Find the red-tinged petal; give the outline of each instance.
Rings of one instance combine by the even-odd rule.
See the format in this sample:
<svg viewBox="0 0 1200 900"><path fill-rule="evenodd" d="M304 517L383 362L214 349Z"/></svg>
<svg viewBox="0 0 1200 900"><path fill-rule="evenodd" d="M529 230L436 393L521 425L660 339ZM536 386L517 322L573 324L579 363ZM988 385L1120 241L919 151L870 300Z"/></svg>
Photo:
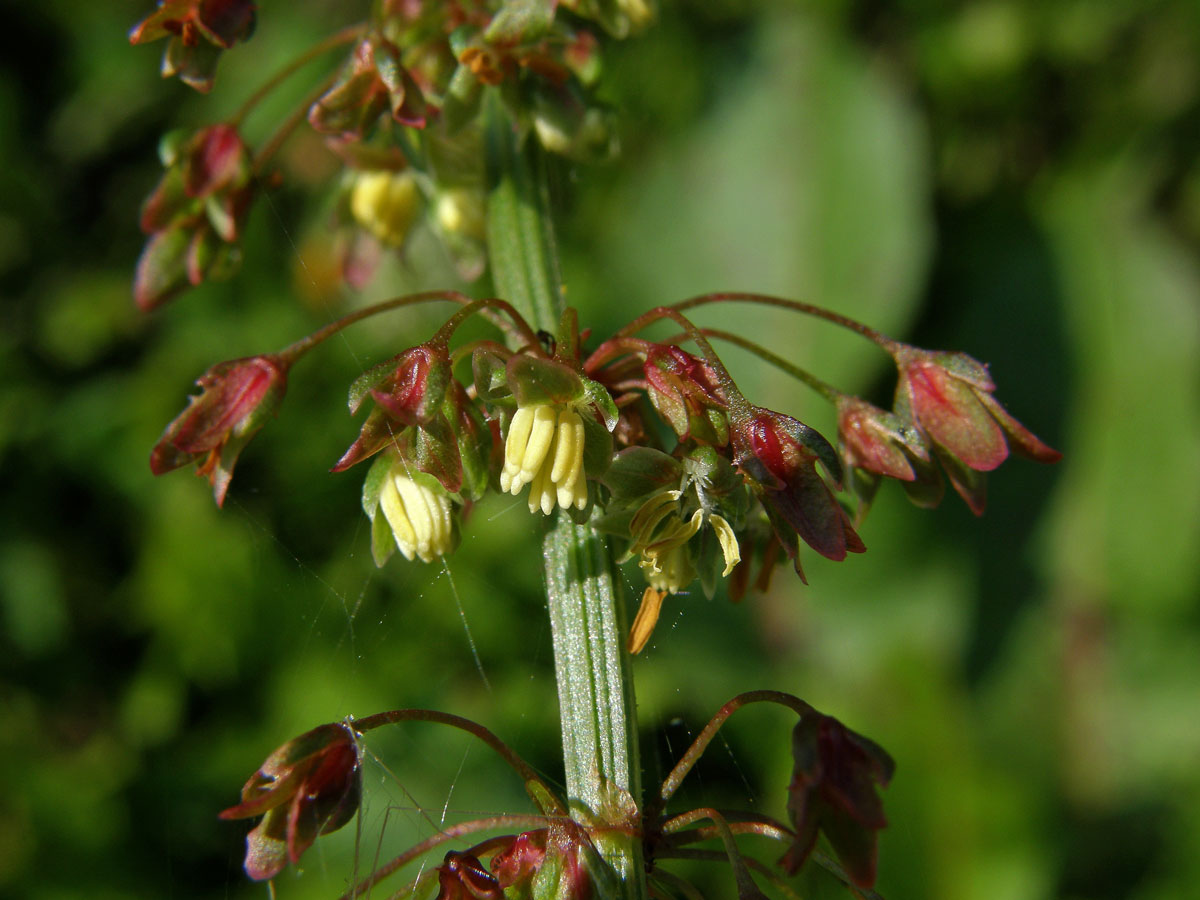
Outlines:
<svg viewBox="0 0 1200 900"><path fill-rule="evenodd" d="M935 452L956 492L960 495L974 514L978 516L982 516L986 508L987 492L986 473L966 466L959 459L935 446Z"/></svg>
<svg viewBox="0 0 1200 900"><path fill-rule="evenodd" d="M225 49L229 49L235 42L247 40L253 33L256 22L256 5L248 0L200 0L196 24L207 39Z"/></svg>
<svg viewBox="0 0 1200 900"><path fill-rule="evenodd" d="M1013 452L1028 459L1046 464L1058 462L1063 457L1061 453L1043 442L1013 417L989 394L980 394L979 399L1004 431Z"/></svg>
<svg viewBox="0 0 1200 900"><path fill-rule="evenodd" d="M245 145L234 127L224 124L220 124L204 129L192 142L184 165L185 177L185 190L191 197L198 197L217 191L245 173L248 161Z"/></svg>
<svg viewBox="0 0 1200 900"><path fill-rule="evenodd" d="M172 166L167 169L156 187L143 203L139 223L144 233L151 234L161 231L181 220L195 220L198 215L197 206L192 198L188 196L184 186L183 174L180 167Z"/></svg>
<svg viewBox="0 0 1200 900"><path fill-rule="evenodd" d="M980 471L989 471L999 466L1008 455L1008 446L1001 429L979 400L975 391L966 383L953 377L938 365L924 361L918 361L905 367L903 378L909 392L912 408L921 426L934 441L971 468Z"/></svg>
<svg viewBox="0 0 1200 900"><path fill-rule="evenodd" d="M181 21L191 16L195 0L160 0L156 10L132 28L129 35L131 44L144 43L179 33Z"/></svg>
<svg viewBox="0 0 1200 900"><path fill-rule="evenodd" d="M403 426L390 419L385 412L378 408L372 410L365 421L358 437L331 469L335 473L343 471L375 455L389 445L398 444L398 439L403 431Z"/></svg>
<svg viewBox="0 0 1200 900"><path fill-rule="evenodd" d="M303 770L290 769L280 778L265 775L261 769L247 782L242 791L243 802L220 812L217 816L223 820L233 820L258 816L283 804L295 791L305 774Z"/></svg>
<svg viewBox="0 0 1200 900"><path fill-rule="evenodd" d="M311 106L308 113L308 121L315 130L322 134L341 135L359 139L374 126L380 114L387 109L386 91L373 71L360 71L350 75L343 81L334 85Z"/></svg>
<svg viewBox="0 0 1200 900"><path fill-rule="evenodd" d="M243 423L258 411L260 405L273 389L283 390L286 373L273 357L259 356L217 364L197 380L197 384L203 389L201 394L191 398L188 408L169 427L170 438L175 447L186 453L200 453L213 449L235 430L244 431Z"/></svg>
<svg viewBox="0 0 1200 900"><path fill-rule="evenodd" d="M134 299L140 309L147 312L170 299L188 286L187 259L191 237L190 233L180 229L171 229L156 234L148 240L137 263L134 282Z"/></svg>
<svg viewBox="0 0 1200 900"><path fill-rule="evenodd" d="M905 481L914 481L916 477L908 458L897 438L894 428L889 428L882 418L897 419L894 415L863 402L850 399L839 402L838 428L847 467L864 469L869 472Z"/></svg>

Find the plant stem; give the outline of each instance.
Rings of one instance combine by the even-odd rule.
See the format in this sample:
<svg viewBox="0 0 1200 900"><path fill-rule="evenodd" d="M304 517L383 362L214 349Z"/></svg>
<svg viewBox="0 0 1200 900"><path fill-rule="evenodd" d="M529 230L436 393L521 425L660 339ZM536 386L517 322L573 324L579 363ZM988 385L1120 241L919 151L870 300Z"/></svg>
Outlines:
<svg viewBox="0 0 1200 900"><path fill-rule="evenodd" d="M321 55L331 50L357 40L366 33L366 24L358 23L342 29L309 48L284 66L252 93L228 122L236 129L247 116L260 102L293 74Z"/></svg>
<svg viewBox="0 0 1200 900"><path fill-rule="evenodd" d="M566 787L572 815L586 826L602 826L592 836L600 853L618 875L623 900L644 900L647 892L638 815L641 807L640 768L631 663L624 642L627 624L618 573L608 541L589 525L577 525L562 511L544 538L543 549L547 596L560 709ZM489 262L496 294L509 300L535 327L553 333L565 309L549 208L546 161L534 139L523 144L494 95L487 114L490 187L488 210Z"/></svg>

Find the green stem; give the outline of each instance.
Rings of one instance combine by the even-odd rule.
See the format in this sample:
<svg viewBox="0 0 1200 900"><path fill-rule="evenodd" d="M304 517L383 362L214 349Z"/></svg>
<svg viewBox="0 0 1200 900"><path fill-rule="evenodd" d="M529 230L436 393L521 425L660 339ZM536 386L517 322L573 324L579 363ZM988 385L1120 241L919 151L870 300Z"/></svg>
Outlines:
<svg viewBox="0 0 1200 900"><path fill-rule="evenodd" d="M228 122L232 127L237 128L255 107L281 84L310 62L333 49L355 41L364 35L366 30L365 24L359 23L347 27L333 34L309 48L284 66L252 93ZM307 113L307 104L304 108Z"/></svg>
<svg viewBox="0 0 1200 900"><path fill-rule="evenodd" d="M351 722L356 732L363 733L385 725L392 725L414 721L431 722L459 729L472 735L484 743L501 757L521 776L532 799L542 812L548 815L562 815L566 812L559 801L531 767L492 732L483 726L457 715L427 709L410 708L379 713Z"/></svg>
<svg viewBox="0 0 1200 900"><path fill-rule="evenodd" d="M640 768L631 662L624 645L627 622L613 555L606 539L589 525L576 525L562 512L544 537L543 556L560 710L566 787L572 815L585 826L597 826L592 834L598 850L619 876L622 900L643 900L647 895L638 815L641 807ZM534 140L522 142L494 95L488 110L488 145L491 186L488 204L488 252L495 292L509 300L535 327L553 333L565 309L548 201L545 158Z"/></svg>
<svg viewBox="0 0 1200 900"><path fill-rule="evenodd" d="M493 95L490 99L488 141L491 187L488 203L487 241L492 278L497 294L506 298L536 327L554 333L564 307L556 245L548 208L549 202L544 155L535 141L520 142L511 122L499 107L499 98Z"/></svg>
<svg viewBox="0 0 1200 900"><path fill-rule="evenodd" d="M672 305L676 309L682 311L713 303L728 302L743 302L782 308L824 320L852 331L872 341L890 353L900 346L896 341L862 323L819 306L767 295L744 292L718 292L690 298Z"/></svg>
<svg viewBox="0 0 1200 900"><path fill-rule="evenodd" d="M763 360L807 385L829 402L835 405L844 394L828 383L804 369L770 351L758 344L734 333L712 328L704 328L700 330L706 337L715 338L740 347L756 355Z"/></svg>

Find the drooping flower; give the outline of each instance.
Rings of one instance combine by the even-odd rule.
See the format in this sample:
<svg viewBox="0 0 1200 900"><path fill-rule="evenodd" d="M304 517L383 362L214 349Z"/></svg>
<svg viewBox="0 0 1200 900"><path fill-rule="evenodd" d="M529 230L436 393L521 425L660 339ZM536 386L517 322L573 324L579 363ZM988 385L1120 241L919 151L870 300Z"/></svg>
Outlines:
<svg viewBox="0 0 1200 900"><path fill-rule="evenodd" d="M433 477L413 470L396 452L390 452L378 458L370 470L364 484L363 507L372 522L372 549L376 564L382 566L396 548L408 561L416 558L428 563L454 550L458 539L453 499Z"/></svg>
<svg viewBox="0 0 1200 900"><path fill-rule="evenodd" d="M675 432L681 441L691 439L721 447L729 441L729 428L725 406L719 397L715 376L710 366L675 345L655 345L647 354L643 367L649 399L657 412Z"/></svg>
<svg viewBox="0 0 1200 900"><path fill-rule="evenodd" d="M795 874L807 859L815 844L818 831L824 832L854 884L867 889L874 884L876 869L876 832L887 824L875 786L887 787L894 770L894 763L889 755L874 742L847 728L835 718L813 711L803 716L793 730L792 747L794 766L787 807L795 832L793 843L781 861L789 874Z"/></svg>
<svg viewBox="0 0 1200 900"><path fill-rule="evenodd" d="M911 500L921 506L935 506L941 499L942 483L930 454L927 438L917 426L892 412L881 409L856 397L842 395L837 402L839 447L850 487L858 498L857 523L865 516L883 476L902 481Z"/></svg>
<svg viewBox="0 0 1200 900"><path fill-rule="evenodd" d="M1008 413L993 397L995 386L985 366L964 353L937 353L903 345L894 355L900 373L896 391L896 413L916 424L928 436L954 487L977 515L982 513L986 502L984 473L997 468L1012 451L1034 461L1052 463L1061 459L1061 453L1044 443Z"/></svg>
<svg viewBox="0 0 1200 900"><path fill-rule="evenodd" d="M131 44L139 44L165 37L169 38L162 65L163 77L179 76L181 80L198 91L207 92L212 88L216 67L221 51L229 49L237 42L249 39L254 30L256 19L255 4L246 0L159 0L157 9L132 29L129 36Z"/></svg>
<svg viewBox="0 0 1200 900"><path fill-rule="evenodd" d="M842 561L848 552L864 552L865 546L851 525L849 518L815 468L818 460L840 485L841 467L835 451L817 431L788 416L761 408L737 423L733 433L735 460L760 498L778 538L795 565L796 571L803 578L798 555L797 536L820 554L834 561Z"/></svg>
<svg viewBox="0 0 1200 900"><path fill-rule="evenodd" d="M183 412L169 424L151 452L150 465L153 474L159 475L201 459L197 473L210 481L218 507L223 504L236 460L242 449L281 405L286 389L287 365L279 356L264 355L218 363L196 381L202 392L192 396Z"/></svg>
<svg viewBox="0 0 1200 900"><path fill-rule="evenodd" d="M238 243L256 188L250 152L235 128L221 123L190 134L175 131L160 142L159 154L166 171L142 206L140 225L149 238L137 263L134 285L134 299L142 310L150 310L191 285L198 285L206 279L228 277L239 263Z"/></svg>
<svg viewBox="0 0 1200 900"><path fill-rule="evenodd" d="M403 125L420 128L426 124L426 107L422 92L407 69L401 63L401 49L378 34L372 34L357 44L348 63L339 74L337 80L310 108L308 118L314 130L350 141L359 141L371 134L381 122L389 119Z"/></svg>
<svg viewBox="0 0 1200 900"><path fill-rule="evenodd" d="M629 528L633 541L623 559L637 557L648 584L630 631L628 646L631 653L638 653L645 645L654 630L665 595L678 593L694 581L698 575L691 555L696 549L688 545L707 523L716 535L724 563L721 577L727 577L740 562L740 551L736 537L728 521L720 515L697 508L686 520L680 512L681 490L669 490L654 495L647 499L632 517Z"/></svg>
<svg viewBox="0 0 1200 900"><path fill-rule="evenodd" d="M548 515L555 507L585 509L588 497L584 465L585 431L580 414L569 406L548 403L519 406L512 418L506 440L504 463L500 478L501 490L517 496L526 484L530 485L528 504L531 512L539 510Z"/></svg>
<svg viewBox="0 0 1200 900"><path fill-rule="evenodd" d="M341 722L320 726L290 741L272 753L242 789L242 802L221 812L220 818L230 820L263 815L263 819L247 836L247 848L244 867L248 875L255 880L271 879L290 861L295 864L319 835L331 833L346 824L357 811L361 796L361 772L359 747L353 730Z"/></svg>

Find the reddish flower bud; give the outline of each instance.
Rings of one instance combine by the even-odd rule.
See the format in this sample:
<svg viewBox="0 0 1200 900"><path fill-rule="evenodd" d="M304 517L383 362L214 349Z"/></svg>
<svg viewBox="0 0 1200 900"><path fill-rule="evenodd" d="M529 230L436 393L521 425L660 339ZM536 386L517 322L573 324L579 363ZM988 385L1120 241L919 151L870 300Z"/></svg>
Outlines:
<svg viewBox="0 0 1200 900"><path fill-rule="evenodd" d="M941 498L942 482L929 451L927 438L919 428L894 413L883 410L857 398L843 395L837 403L839 439L842 461L847 471L848 487L859 499L855 523L864 519L883 476L900 480L914 503L925 506L937 505Z"/></svg>
<svg viewBox="0 0 1200 900"><path fill-rule="evenodd" d="M244 868L251 879L262 880L272 878L290 861L295 864L320 834L331 833L346 824L358 809L361 795L360 754L354 731L343 723L331 723L314 729L290 741L275 751L242 789L242 803L221 812L220 818L229 820L264 815L263 819L248 835Z"/></svg>
<svg viewBox="0 0 1200 900"><path fill-rule="evenodd" d="M144 311L153 308L188 286L199 284L207 278L223 278L232 272L238 261L237 244L255 189L250 153L235 128L222 124L203 129L190 136L173 134L164 139L159 151L167 171L142 207L140 227L151 236L139 260L134 285L135 300Z"/></svg>
<svg viewBox="0 0 1200 900"><path fill-rule="evenodd" d="M736 425L733 436L736 462L757 492L780 540L802 577L795 538L796 534L821 555L836 561L844 559L847 552L864 552L865 546L853 528L845 512L816 470L816 462L820 460L838 484L841 479L841 467L834 450L818 432L791 417L759 408L755 413Z"/></svg>
<svg viewBox="0 0 1200 900"><path fill-rule="evenodd" d="M818 829L825 833L854 884L867 889L874 884L876 869L876 832L887 824L875 785L886 787L894 771L894 762L880 746L847 728L834 718L814 712L802 717L793 732L792 747L794 766L789 791L788 812L795 829L794 842L780 862L793 875L807 859L816 841Z"/></svg>
<svg viewBox="0 0 1200 900"><path fill-rule="evenodd" d="M163 77L177 75L190 86L204 93L211 89L220 52L251 36L256 22L255 4L246 0L159 0L158 9L132 28L129 37L132 44L144 43L164 37L171 38L164 56Z"/></svg>
<svg viewBox="0 0 1200 900"><path fill-rule="evenodd" d="M493 436L477 407L453 376L450 360L444 345L428 344L409 349L396 357L365 372L351 387L349 405L354 413L368 395L375 403L357 438L333 467L334 472L343 471L390 446L410 469L435 477L448 492L476 500L487 488L492 450Z"/></svg>
<svg viewBox="0 0 1200 900"><path fill-rule="evenodd" d="M1035 461L1050 463L1059 461L1061 454L1041 441L1004 410L992 396L995 386L983 365L965 354L937 354L906 347L896 355L901 377L897 389L898 406L911 410L915 419L932 440L969 467L978 471L990 471L1003 462L1010 450Z"/></svg>
<svg viewBox="0 0 1200 900"><path fill-rule="evenodd" d="M153 474L159 475L198 460L203 460L196 474L209 478L218 506L223 504L237 456L253 436L278 409L286 391L287 365L277 356L265 355L218 363L196 381L202 392L192 396L185 410L169 424L151 452L150 465Z"/></svg>
<svg viewBox="0 0 1200 900"><path fill-rule="evenodd" d="M721 447L729 441L729 431L725 405L720 399L715 376L711 368L695 357L674 345L659 345L647 355L644 366L649 398L659 414L682 440L692 439Z"/></svg>
<svg viewBox="0 0 1200 900"><path fill-rule="evenodd" d="M838 401L838 428L843 460L847 468L859 468L868 472L905 481L913 481L916 477L910 456L929 462L930 457L922 436L917 429L894 414L853 397L843 396Z"/></svg>
<svg viewBox="0 0 1200 900"><path fill-rule="evenodd" d="M993 470L1007 458L1010 450L1037 462L1052 463L1061 459L1061 454L1040 440L1010 415L993 397L995 386L985 366L964 353L934 353L904 346L895 355L900 375L896 390L896 413L918 425L929 437L955 488L975 513L982 513L985 502L985 483L981 473Z"/></svg>
<svg viewBox="0 0 1200 900"><path fill-rule="evenodd" d="M425 102L419 87L408 72L400 63L400 51L395 45L377 35L360 41L334 85L310 107L308 118L313 128L322 133L356 141L361 140L374 130L381 116L388 114L398 123L420 128L426 124Z"/></svg>

